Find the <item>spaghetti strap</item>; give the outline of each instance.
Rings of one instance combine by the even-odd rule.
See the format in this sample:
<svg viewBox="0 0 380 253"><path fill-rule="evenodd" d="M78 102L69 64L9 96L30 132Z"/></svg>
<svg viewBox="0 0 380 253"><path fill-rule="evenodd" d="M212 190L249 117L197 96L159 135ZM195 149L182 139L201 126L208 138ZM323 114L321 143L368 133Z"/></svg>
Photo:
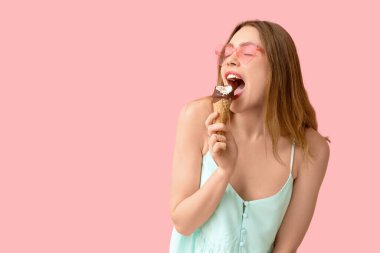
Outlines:
<svg viewBox="0 0 380 253"><path fill-rule="evenodd" d="M292 173L293 162L294 158L294 150L295 142L293 141L291 150L291 154L290 167L290 172Z"/></svg>

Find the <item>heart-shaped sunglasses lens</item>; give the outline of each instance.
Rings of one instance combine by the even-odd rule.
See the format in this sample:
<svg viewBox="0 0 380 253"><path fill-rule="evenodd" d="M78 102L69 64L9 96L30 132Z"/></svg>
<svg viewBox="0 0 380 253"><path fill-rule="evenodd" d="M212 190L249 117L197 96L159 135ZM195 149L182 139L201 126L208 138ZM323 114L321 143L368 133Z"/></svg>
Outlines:
<svg viewBox="0 0 380 253"><path fill-rule="evenodd" d="M221 44L220 44L215 48L215 53L217 57L217 61L220 66L224 63L225 59L231 55L236 51L237 56L240 61L244 64L245 64L249 63L256 54L257 50L259 50L259 49L256 45L252 44L247 44L240 46L236 49L230 44L225 45Z"/></svg>

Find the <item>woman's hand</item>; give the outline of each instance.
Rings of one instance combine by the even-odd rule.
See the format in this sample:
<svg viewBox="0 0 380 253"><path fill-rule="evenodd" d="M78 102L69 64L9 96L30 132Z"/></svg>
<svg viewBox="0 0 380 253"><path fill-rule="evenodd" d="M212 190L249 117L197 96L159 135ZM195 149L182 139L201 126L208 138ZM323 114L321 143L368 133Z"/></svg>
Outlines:
<svg viewBox="0 0 380 253"><path fill-rule="evenodd" d="M220 169L225 172L230 176L232 175L235 168L238 152L237 145L233 136L230 131L230 127L223 123L213 123L218 116L218 112L212 112L207 118L205 122L209 137L208 142L209 150L214 160ZM224 132L224 136L216 133L220 131Z"/></svg>

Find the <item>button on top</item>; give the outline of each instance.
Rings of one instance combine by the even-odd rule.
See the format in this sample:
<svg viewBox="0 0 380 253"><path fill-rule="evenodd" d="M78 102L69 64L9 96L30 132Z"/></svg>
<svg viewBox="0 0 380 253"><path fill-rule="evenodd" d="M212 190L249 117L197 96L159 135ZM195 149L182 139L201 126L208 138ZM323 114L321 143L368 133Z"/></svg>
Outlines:
<svg viewBox="0 0 380 253"><path fill-rule="evenodd" d="M244 242L240 242L240 246L244 246Z"/></svg>
<svg viewBox="0 0 380 253"><path fill-rule="evenodd" d="M243 217L246 218L247 217L247 213L243 213Z"/></svg>

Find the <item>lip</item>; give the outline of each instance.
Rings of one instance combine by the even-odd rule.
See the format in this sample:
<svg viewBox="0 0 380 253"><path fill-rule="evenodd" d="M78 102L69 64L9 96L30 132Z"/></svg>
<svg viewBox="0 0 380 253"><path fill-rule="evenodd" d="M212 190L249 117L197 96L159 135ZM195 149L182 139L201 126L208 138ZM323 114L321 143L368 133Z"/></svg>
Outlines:
<svg viewBox="0 0 380 253"><path fill-rule="evenodd" d="M232 100L234 100L238 99L241 95L243 93L236 95L233 96Z"/></svg>
<svg viewBox="0 0 380 253"><path fill-rule="evenodd" d="M224 76L226 80L228 78L226 77L230 74L233 74L240 78L241 79L243 79L239 73L232 71L227 71Z"/></svg>

